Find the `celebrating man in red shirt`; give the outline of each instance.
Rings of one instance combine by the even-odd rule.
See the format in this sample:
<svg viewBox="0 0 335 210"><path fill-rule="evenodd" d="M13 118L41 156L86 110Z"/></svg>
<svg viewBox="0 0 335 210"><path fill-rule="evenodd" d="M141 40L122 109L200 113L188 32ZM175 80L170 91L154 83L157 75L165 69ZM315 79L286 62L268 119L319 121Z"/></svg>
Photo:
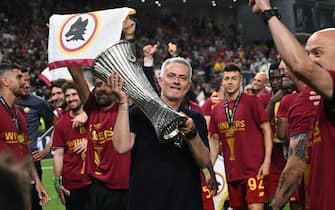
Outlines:
<svg viewBox="0 0 335 210"><path fill-rule="evenodd" d="M213 147L211 153L213 162L216 160L219 150L220 141L222 141L222 150L224 158L228 187L230 204L233 209L242 209L246 207L250 209L263 209L263 203L267 202L266 190L264 188L265 184L263 178L269 174L271 158L272 144L271 129L267 114L259 99L255 96L239 92L242 82L242 78L240 70L236 65L230 64L225 67L224 72L223 83L225 91L225 99L220 102L214 107L212 111L209 130Z"/></svg>

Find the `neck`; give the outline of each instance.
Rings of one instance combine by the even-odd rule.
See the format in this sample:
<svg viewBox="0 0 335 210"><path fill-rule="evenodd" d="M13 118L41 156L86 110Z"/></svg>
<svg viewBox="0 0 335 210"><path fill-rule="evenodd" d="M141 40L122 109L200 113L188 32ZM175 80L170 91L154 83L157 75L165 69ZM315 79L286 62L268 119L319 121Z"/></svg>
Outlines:
<svg viewBox="0 0 335 210"><path fill-rule="evenodd" d="M12 94L7 93L9 92L4 91L0 91L0 97L1 95L6 102L9 107L11 107L15 104L16 98L16 96Z"/></svg>
<svg viewBox="0 0 335 210"><path fill-rule="evenodd" d="M240 91L237 91L237 92L229 94L230 93L226 94L226 96L228 101L235 101L240 93Z"/></svg>
<svg viewBox="0 0 335 210"><path fill-rule="evenodd" d="M71 110L70 111L70 115L73 117L77 116L83 112L83 110L82 106L77 109Z"/></svg>
<svg viewBox="0 0 335 210"><path fill-rule="evenodd" d="M161 98L163 102L167 104L168 106L174 110L178 110L180 107L182 103L182 101L171 101L164 98Z"/></svg>

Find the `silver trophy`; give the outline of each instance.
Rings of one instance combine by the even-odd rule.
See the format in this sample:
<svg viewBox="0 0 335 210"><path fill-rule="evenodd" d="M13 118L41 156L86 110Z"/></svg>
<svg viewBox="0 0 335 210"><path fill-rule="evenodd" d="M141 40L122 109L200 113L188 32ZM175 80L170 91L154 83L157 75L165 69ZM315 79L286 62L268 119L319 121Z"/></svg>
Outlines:
<svg viewBox="0 0 335 210"><path fill-rule="evenodd" d="M173 141L176 146L181 146L182 138L182 133L179 129L184 125L186 118L167 106L159 97L146 77L140 65L136 61L136 57L129 41L121 40L101 53L95 60L93 65L92 72L95 76L104 81L106 81L108 76L113 72L118 73L125 82L123 89L125 92L145 114L149 118L155 129L157 137L161 143L167 143Z"/></svg>

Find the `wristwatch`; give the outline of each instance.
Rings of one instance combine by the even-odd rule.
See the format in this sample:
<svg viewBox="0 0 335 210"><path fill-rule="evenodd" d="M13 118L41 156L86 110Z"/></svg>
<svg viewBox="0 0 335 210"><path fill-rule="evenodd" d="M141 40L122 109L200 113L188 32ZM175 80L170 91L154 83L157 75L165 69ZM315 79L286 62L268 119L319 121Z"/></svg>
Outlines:
<svg viewBox="0 0 335 210"><path fill-rule="evenodd" d="M279 9L275 7L274 8L266 10L264 10L261 14L262 17L264 22L267 24L269 19L274 16L276 16L279 20L281 17L281 16L279 12Z"/></svg>

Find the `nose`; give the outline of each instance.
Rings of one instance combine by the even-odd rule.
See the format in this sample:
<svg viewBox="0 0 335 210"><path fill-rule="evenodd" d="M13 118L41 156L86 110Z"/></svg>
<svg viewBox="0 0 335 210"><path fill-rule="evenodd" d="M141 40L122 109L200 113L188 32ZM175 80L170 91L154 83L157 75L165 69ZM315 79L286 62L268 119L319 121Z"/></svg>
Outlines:
<svg viewBox="0 0 335 210"><path fill-rule="evenodd" d="M180 78L179 77L175 77L173 81L175 84L179 84L180 82Z"/></svg>

